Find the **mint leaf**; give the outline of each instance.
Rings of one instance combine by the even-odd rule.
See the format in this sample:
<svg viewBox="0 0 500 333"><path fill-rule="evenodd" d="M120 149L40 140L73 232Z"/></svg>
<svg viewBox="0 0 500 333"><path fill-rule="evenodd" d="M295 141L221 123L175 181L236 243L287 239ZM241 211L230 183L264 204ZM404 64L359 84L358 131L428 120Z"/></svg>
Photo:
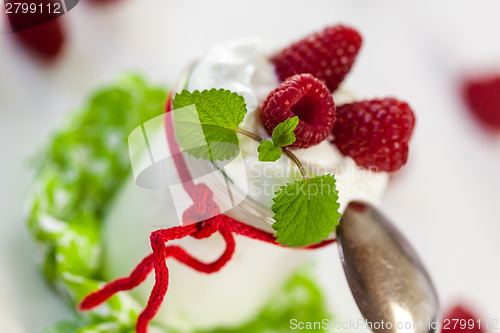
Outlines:
<svg viewBox="0 0 500 333"><path fill-rule="evenodd" d="M271 208L275 214L273 227L277 232L275 236L280 244L290 246L306 246L312 244L318 243L327 238L330 233L334 231L339 222L340 217L338 199L338 194L336 188L336 182L333 175L325 175L299 181L282 186L273 199L274 203Z"/></svg>
<svg viewBox="0 0 500 333"><path fill-rule="evenodd" d="M281 123L277 125L272 134L272 139L275 145L275 146L279 146L283 147L291 144L297 140L293 131L299 123L299 119L296 115L295 117L288 119Z"/></svg>
<svg viewBox="0 0 500 333"><path fill-rule="evenodd" d="M247 111L246 105L243 97L228 90L220 89L221 90L211 89L212 90L197 91L191 92L184 90L179 94L176 95L173 101L174 109L174 124L176 135L176 139L182 149L194 157L209 160L226 160L232 158L238 154L239 150L239 141L236 134L239 125L242 121ZM181 110L177 110L194 104L195 108L186 108Z"/></svg>
<svg viewBox="0 0 500 333"><path fill-rule="evenodd" d="M282 152L281 148L275 146L272 141L268 140L262 140L259 145L257 149L258 153L259 153L258 157L259 161L270 162L274 162L278 160L281 156Z"/></svg>

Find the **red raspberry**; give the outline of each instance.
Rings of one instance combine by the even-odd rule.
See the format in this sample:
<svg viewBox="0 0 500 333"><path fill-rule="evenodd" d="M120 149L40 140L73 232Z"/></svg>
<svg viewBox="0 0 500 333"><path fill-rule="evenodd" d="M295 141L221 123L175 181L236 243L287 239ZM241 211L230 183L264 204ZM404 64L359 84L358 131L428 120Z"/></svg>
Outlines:
<svg viewBox="0 0 500 333"><path fill-rule="evenodd" d="M351 156L358 165L369 168L375 167L380 171L396 171L406 163L408 156L408 143L412 133L415 121L413 112L407 103L391 98L385 98L352 103L339 106L337 110L337 121L333 129L334 141L344 155Z"/></svg>
<svg viewBox="0 0 500 333"><path fill-rule="evenodd" d="M326 86L332 91L336 90L339 85L350 70L354 62L362 43L362 39L359 33L352 28L341 25L335 25L327 28L321 32L312 35L284 49L272 58L278 76L281 81L295 74L305 73L309 73L325 82Z"/></svg>
<svg viewBox="0 0 500 333"><path fill-rule="evenodd" d="M468 79L464 84L463 89L464 98L470 109L485 125L495 129L500 129L500 74L492 75L473 78Z"/></svg>
<svg viewBox="0 0 500 333"><path fill-rule="evenodd" d="M39 6L40 1L32 0L27 0L23 1L29 9L36 8L34 12L23 13L22 8L15 7L7 14L14 36L26 47L38 55L48 60L55 59L60 52L65 40L65 36L61 24L64 11L60 6L61 1L51 0L45 0L43 7Z"/></svg>
<svg viewBox="0 0 500 333"><path fill-rule="evenodd" d="M287 119L299 116L299 123L294 131L297 140L289 147L298 148L306 148L319 143L329 136L333 127L335 120L335 107L332 95L328 89L320 80L309 74L299 74L291 77L282 83L268 95L261 108L261 115L263 123L270 135L276 126Z"/></svg>
<svg viewBox="0 0 500 333"><path fill-rule="evenodd" d="M59 54L65 41L65 37L60 23L61 18L56 18L35 27L20 31L15 33L15 36L30 50L40 56L48 60L54 60Z"/></svg>
<svg viewBox="0 0 500 333"><path fill-rule="evenodd" d="M441 333L480 333L485 330L484 328L485 326L476 315L467 308L460 304L458 304L446 313L443 321Z"/></svg>

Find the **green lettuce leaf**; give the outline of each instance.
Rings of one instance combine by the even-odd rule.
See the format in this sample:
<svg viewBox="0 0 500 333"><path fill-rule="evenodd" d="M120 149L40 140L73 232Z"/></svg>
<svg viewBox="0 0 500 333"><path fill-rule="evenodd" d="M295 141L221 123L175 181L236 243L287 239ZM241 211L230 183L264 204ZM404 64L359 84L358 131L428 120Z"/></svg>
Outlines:
<svg viewBox="0 0 500 333"><path fill-rule="evenodd" d="M72 114L63 126L51 139L46 149L41 151L34 160L37 171L28 203L27 227L37 244L43 272L54 286L68 298L74 306L81 298L101 285L101 223L110 201L130 172L127 139L131 131L142 123L162 113L166 94L164 89L152 86L136 75L126 75L108 88L104 88L94 93L87 104L80 110ZM128 294L119 294L104 306L105 310L89 312L82 316L85 320L97 323L112 320L128 327L134 323L142 307Z"/></svg>
<svg viewBox="0 0 500 333"><path fill-rule="evenodd" d="M264 332L281 333L286 333L290 332L290 321L292 318L304 322L319 322L324 319L334 319L325 309L325 301L320 290L311 277L312 273L308 269L304 269L293 274L285 284L271 296L269 301L254 318L241 326L231 327L220 327L209 330L199 330L192 333L260 333ZM98 324L89 325L81 323L76 323L61 322L43 332L44 333L90 333L111 332L102 329L108 329L113 327L113 332L118 333L134 333L133 327L117 326L116 322L106 322ZM152 333L180 333L164 328L152 325L149 331ZM326 330L308 330L311 332L326 332Z"/></svg>

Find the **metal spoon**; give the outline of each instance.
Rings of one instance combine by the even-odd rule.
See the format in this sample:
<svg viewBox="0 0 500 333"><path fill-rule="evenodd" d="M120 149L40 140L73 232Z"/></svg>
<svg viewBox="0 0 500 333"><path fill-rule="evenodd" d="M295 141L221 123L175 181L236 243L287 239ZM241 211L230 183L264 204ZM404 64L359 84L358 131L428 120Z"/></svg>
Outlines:
<svg viewBox="0 0 500 333"><path fill-rule="evenodd" d="M384 217L374 208L366 204L358 202L354 202L349 204L340 222L337 232L340 254L348 282L356 302L370 329L374 332L413 332L417 333L430 332L436 332L439 327L439 301L433 284L427 272L415 251L401 233Z"/></svg>

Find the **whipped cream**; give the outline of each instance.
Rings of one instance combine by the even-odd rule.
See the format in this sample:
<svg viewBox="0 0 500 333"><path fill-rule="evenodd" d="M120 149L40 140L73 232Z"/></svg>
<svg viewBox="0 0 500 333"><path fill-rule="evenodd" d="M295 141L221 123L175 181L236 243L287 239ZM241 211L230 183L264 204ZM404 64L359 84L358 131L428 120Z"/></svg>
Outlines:
<svg viewBox="0 0 500 333"><path fill-rule="evenodd" d="M155 321L173 329L182 331L239 325L253 318L268 301L273 292L279 289L292 272L314 255L314 251L282 248L244 237L236 236L236 251L232 259L221 271L209 275L197 272L173 260L169 260L170 284L165 300ZM185 84L188 90L222 88L237 92L245 98L248 111L241 126L246 130L257 134L262 137L269 137L260 122L258 106L278 84L269 56L275 51L273 45L255 37L215 46L194 65ZM139 188L131 178L117 197L106 218L104 235L105 239L105 278L110 279L127 276L139 261L151 252L149 236L152 231L177 224L173 194L169 189L155 190ZM239 220L271 231L271 202L277 187L301 177L295 165L285 156L274 163L258 161L257 152L258 143L244 136L238 136L243 157L225 168L225 172L238 188L248 188L248 194L241 205L224 213ZM351 158L342 156L334 145L326 140L316 146L293 151L311 173L333 173L338 181L339 201L342 212L350 200L360 200L377 204L386 188L388 175L359 169ZM200 240L187 238L174 242L183 246L196 257L207 262L215 260L223 251L224 243L218 234L208 239ZM146 282L132 292L142 304L146 304L154 282L154 273ZM352 99L350 95L342 91L334 95L335 103L345 103ZM177 175L175 167L169 166L166 171L171 175ZM240 176L243 168L247 178ZM191 204L187 198L186 207Z"/></svg>

